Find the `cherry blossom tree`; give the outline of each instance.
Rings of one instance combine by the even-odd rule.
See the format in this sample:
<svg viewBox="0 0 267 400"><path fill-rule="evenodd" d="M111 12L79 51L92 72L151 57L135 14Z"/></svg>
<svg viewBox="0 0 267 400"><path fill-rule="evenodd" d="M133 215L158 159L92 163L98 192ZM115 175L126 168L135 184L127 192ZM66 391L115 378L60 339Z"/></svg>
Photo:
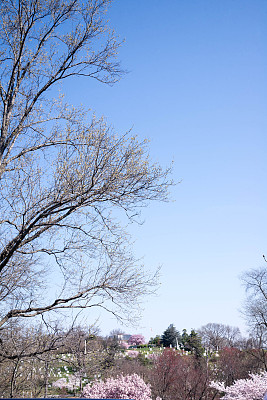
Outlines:
<svg viewBox="0 0 267 400"><path fill-rule="evenodd" d="M224 400L262 400L264 396L267 392L267 372L265 372L261 374L250 374L250 378L246 379L240 379L236 381L232 386L225 387L224 383L216 382L212 382L210 386L226 394L221 398Z"/></svg>
<svg viewBox="0 0 267 400"><path fill-rule="evenodd" d="M136 334L134 335L133 335L129 338L128 343L130 345L140 345L145 344L145 340L144 336L143 336L140 334Z"/></svg>
<svg viewBox="0 0 267 400"><path fill-rule="evenodd" d="M137 374L122 376L115 378L109 378L105 381L98 381L90 385L91 384L86 385L83 391L83 396L86 398L96 398L103 399L107 398L112 399L123 399L146 400L151 400L151 394L150 385L145 383L143 379Z"/></svg>

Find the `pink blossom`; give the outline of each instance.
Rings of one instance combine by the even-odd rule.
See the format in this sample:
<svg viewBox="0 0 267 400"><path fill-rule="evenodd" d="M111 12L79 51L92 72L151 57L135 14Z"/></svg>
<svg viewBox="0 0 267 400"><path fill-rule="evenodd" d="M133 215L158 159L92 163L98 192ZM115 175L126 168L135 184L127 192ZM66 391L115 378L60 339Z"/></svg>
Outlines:
<svg viewBox="0 0 267 400"><path fill-rule="evenodd" d="M224 397L221 398L224 400L262 400L267 391L267 372L260 374L250 374L250 378L246 379L240 379L236 381L233 385L226 387L223 383L217 382L211 382L210 386L220 391L225 393Z"/></svg>
<svg viewBox="0 0 267 400"><path fill-rule="evenodd" d="M144 336L143 336L139 334L135 334L137 335L133 335L129 338L128 343L130 345L140 345L145 344L145 340Z"/></svg>
<svg viewBox="0 0 267 400"><path fill-rule="evenodd" d="M86 398L96 398L103 399L107 398L112 399L123 399L146 400L151 400L151 392L150 385L145 383L141 377L136 374L131 375L122 375L116 378L109 378L105 381L98 381L90 385L91 384L86 385L83 391L83 396Z"/></svg>
<svg viewBox="0 0 267 400"><path fill-rule="evenodd" d="M152 354L148 354L147 357L149 359L153 361L156 361L158 359L159 355L158 353L150 353Z"/></svg>
<svg viewBox="0 0 267 400"><path fill-rule="evenodd" d="M121 343L120 341L120 347L123 349L128 349L129 345L126 341L122 341Z"/></svg>
<svg viewBox="0 0 267 400"><path fill-rule="evenodd" d="M140 353L136 350L128 350L126 354L128 356L132 358L136 358L139 354Z"/></svg>

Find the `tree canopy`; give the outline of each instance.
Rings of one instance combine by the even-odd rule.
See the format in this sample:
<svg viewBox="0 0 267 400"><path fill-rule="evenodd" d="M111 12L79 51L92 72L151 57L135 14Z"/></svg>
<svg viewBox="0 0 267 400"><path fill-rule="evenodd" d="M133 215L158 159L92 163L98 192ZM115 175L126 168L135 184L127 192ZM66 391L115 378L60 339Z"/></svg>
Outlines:
<svg viewBox="0 0 267 400"><path fill-rule="evenodd" d="M133 221L140 208L152 200L166 200L169 184L169 169L165 170L150 161L146 142L140 142L131 132L120 134L111 129L104 118L97 118L84 110L65 103L63 97L54 97L60 81L63 86L71 79L94 79L105 84L114 84L123 73L116 57L119 44L108 26L105 15L110 0L3 0L0 5L0 106L2 118L0 144L0 327L17 317L45 316L47 312L62 310L100 307L121 318L128 317L138 303L138 299L154 290L156 279L155 274L148 275L132 255L129 236L120 222L121 212Z"/></svg>
<svg viewBox="0 0 267 400"><path fill-rule="evenodd" d="M180 336L179 332L178 332L173 324L170 324L168 328L163 332L162 339L162 343L164 347L172 347L174 348L178 346L178 343Z"/></svg>
<svg viewBox="0 0 267 400"><path fill-rule="evenodd" d="M185 351L187 351L193 354L197 357L201 357L204 351L204 348L202 347L201 338L199 334L193 329L191 330L190 334L188 334L186 329L183 329L183 332L180 338L180 339L179 343L181 348Z"/></svg>

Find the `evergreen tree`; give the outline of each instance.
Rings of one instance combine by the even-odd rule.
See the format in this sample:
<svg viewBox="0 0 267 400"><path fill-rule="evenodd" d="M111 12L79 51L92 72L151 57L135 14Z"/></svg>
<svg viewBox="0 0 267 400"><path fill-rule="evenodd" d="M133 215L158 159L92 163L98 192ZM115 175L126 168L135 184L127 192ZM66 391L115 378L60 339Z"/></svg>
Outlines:
<svg viewBox="0 0 267 400"><path fill-rule="evenodd" d="M176 329L172 323L164 332L162 336L162 343L164 347L173 347L175 348L180 340L180 334Z"/></svg>
<svg viewBox="0 0 267 400"><path fill-rule="evenodd" d="M183 332L180 338L179 344L181 348L185 351L187 351L193 354L197 357L201 357L204 351L204 350L201 343L201 338L197 333L196 331L192 329L190 334L188 334L186 329L183 329Z"/></svg>
<svg viewBox="0 0 267 400"><path fill-rule="evenodd" d="M153 337L151 337L148 344L151 345L157 345L155 346L160 347L162 343L162 339L160 335L156 335L153 339Z"/></svg>

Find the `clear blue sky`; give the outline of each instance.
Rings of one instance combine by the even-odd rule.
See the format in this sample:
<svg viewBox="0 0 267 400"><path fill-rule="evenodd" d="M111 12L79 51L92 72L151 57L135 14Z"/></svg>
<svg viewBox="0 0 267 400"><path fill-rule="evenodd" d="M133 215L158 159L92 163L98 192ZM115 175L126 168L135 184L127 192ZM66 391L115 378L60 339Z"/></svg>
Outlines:
<svg viewBox="0 0 267 400"><path fill-rule="evenodd" d="M148 338L152 335L161 334L172 322L178 330L197 328L209 322L216 322L237 326L245 333L245 324L239 312L245 295L239 277L244 270L263 265L262 254L267 253L266 231L267 227L267 134L267 2L263 0L116 0L109 11L110 24L125 42L119 54L123 67L129 71L118 84L111 88L92 81L77 81L68 93L76 103L82 103L96 111L97 115L105 115L110 123L122 133L132 127L136 134L150 139L151 158L166 166L174 159L174 180L183 181L172 190L173 202L166 204L153 204L143 212L145 225L132 228L136 256L144 256L145 267L152 269L161 264L161 284L157 297L147 298L139 328L124 328L127 332L142 333ZM99 325L104 335L117 326L116 322L102 314Z"/></svg>

